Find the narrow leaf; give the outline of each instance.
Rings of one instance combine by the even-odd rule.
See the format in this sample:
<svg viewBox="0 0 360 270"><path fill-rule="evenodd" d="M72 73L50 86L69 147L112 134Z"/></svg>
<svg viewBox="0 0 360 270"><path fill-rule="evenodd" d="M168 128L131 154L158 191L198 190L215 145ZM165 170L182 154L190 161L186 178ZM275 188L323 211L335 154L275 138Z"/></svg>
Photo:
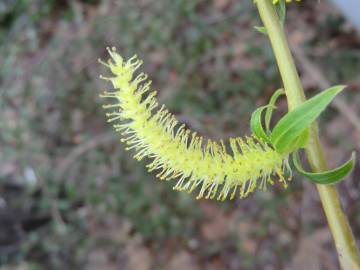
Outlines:
<svg viewBox="0 0 360 270"><path fill-rule="evenodd" d="M280 89L276 90L270 99L269 104L267 105L271 105L266 109L265 116L265 127L267 132L270 132L270 123L272 115L273 109L274 107L275 109L275 104L277 100L281 95L285 93L284 90L285 89Z"/></svg>
<svg viewBox="0 0 360 270"><path fill-rule="evenodd" d="M309 127L311 123L315 121L320 114L328 105L338 93L342 91L346 86L341 85L332 87L324 91L312 98L306 101L301 105L292 111L288 112L285 116L281 118L274 128L270 136L271 141L276 150L280 153L290 152L291 147L304 130Z"/></svg>
<svg viewBox="0 0 360 270"><path fill-rule="evenodd" d="M268 143L270 143L269 137L268 136L264 130L261 119L262 113L264 110L265 109L271 105L267 105L258 108L253 112L251 117L250 124L251 129L257 138L261 139Z"/></svg>
<svg viewBox="0 0 360 270"><path fill-rule="evenodd" d="M263 26L254 26L255 30L256 30L261 33L267 35L268 33L267 34L267 29Z"/></svg>
<svg viewBox="0 0 360 270"><path fill-rule="evenodd" d="M293 153L293 162L295 167L300 174L306 177L311 181L318 184L328 184L328 185L337 183L341 181L346 176L350 173L352 169L355 162L355 156L356 158L355 152L353 152L350 159L345 163L339 167L335 169L327 171L316 173L310 172L306 172L303 168L300 160L298 151L297 151Z"/></svg>
<svg viewBox="0 0 360 270"><path fill-rule="evenodd" d="M293 147L291 147L290 152L291 152L298 149L303 148L306 146L309 140L310 136L310 129L308 128L306 128L302 133L295 141Z"/></svg>
<svg viewBox="0 0 360 270"><path fill-rule="evenodd" d="M305 148L309 140L310 136L310 129L308 128L306 128L291 144L287 147L286 152L289 153L293 152L300 149Z"/></svg>

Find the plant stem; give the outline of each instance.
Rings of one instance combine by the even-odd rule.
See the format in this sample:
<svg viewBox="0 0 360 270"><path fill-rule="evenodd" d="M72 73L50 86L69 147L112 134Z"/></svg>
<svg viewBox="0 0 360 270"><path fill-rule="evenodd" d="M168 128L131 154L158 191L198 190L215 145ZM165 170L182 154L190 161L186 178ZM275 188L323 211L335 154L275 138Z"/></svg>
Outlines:
<svg viewBox="0 0 360 270"><path fill-rule="evenodd" d="M270 0L256 0L256 2L260 16L268 34L276 59L279 68L287 98L289 110L293 109L300 105L305 100L305 96L295 64L287 42L283 27L280 23L275 7ZM360 270L360 256L350 227L341 205L339 195L335 186L325 185L316 185L330 229L334 239L341 266L344 270ZM329 169L327 165L319 138L317 124L312 125L310 133L310 140L305 150L311 168L315 173Z"/></svg>

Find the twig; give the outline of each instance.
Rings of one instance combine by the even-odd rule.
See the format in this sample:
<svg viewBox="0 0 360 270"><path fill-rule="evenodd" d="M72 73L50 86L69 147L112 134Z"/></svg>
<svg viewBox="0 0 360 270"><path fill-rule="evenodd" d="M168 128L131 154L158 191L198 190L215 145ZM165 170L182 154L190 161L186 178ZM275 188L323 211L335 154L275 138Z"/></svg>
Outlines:
<svg viewBox="0 0 360 270"><path fill-rule="evenodd" d="M257 0L256 2L260 16L268 34L283 82L288 102L289 111L296 108L305 100L305 96L302 87L287 40L275 8L270 0ZM344 270L360 270L360 254L353 234L348 221L341 204L339 195L335 186L316 184L320 197L338 253L340 264ZM327 162L321 145L316 126L310 127L310 135L309 142L305 148L308 161L312 171L317 172L328 170Z"/></svg>
<svg viewBox="0 0 360 270"><path fill-rule="evenodd" d="M55 173L54 180L58 181L62 179L66 173L75 162L78 158L87 152L99 146L99 145L107 143L113 141L117 138L113 133L105 133L85 142L85 143L79 145L72 150L61 162L58 168ZM47 187L45 183L42 184L44 192L48 198L51 204L51 212L52 216L56 223L62 227L64 227L65 223L61 215L57 198L52 194L50 192Z"/></svg>
<svg viewBox="0 0 360 270"><path fill-rule="evenodd" d="M118 140L118 136L114 136L113 132L109 133L102 134L79 145L74 148L61 162L55 174L55 179L58 180L62 179L62 178L69 169L75 162L78 158L87 152L99 146L100 145L105 144L109 142Z"/></svg>

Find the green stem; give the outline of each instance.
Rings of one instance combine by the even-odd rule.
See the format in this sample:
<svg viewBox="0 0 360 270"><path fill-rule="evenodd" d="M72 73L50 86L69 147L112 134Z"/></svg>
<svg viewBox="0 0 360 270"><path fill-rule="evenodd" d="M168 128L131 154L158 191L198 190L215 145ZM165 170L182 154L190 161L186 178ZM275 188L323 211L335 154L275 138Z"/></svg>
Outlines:
<svg viewBox="0 0 360 270"><path fill-rule="evenodd" d="M305 99L304 93L292 55L289 48L283 28L280 23L279 19L274 6L270 0L256 0L256 2L260 16L267 31L276 59L283 82L290 111L300 105ZM360 270L360 256L350 227L341 205L339 195L335 186L323 185L317 185L317 187L321 200L337 250L341 267L345 270ZM315 172L323 171L328 169L318 134L317 123L311 127L310 137L310 141L305 150L311 169Z"/></svg>

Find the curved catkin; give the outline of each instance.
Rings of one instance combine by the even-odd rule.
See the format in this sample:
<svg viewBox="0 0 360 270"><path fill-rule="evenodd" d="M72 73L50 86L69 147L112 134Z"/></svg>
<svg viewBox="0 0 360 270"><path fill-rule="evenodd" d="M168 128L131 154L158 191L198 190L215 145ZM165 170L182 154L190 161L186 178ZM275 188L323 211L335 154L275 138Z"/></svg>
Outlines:
<svg viewBox="0 0 360 270"><path fill-rule="evenodd" d="M268 145L252 136L244 138L231 138L226 145L223 141L215 142L209 139L205 144L202 137L191 131L183 125L179 125L174 116L163 106L159 107L156 98L156 91L150 91L151 81L147 81L147 75L141 73L134 78L134 72L143 63L135 56L125 62L121 56L116 52L115 48L107 49L112 59L106 63L98 60L110 69L114 76L109 78L101 76L101 78L112 82L115 91L105 91L100 97L113 98L117 102L102 106L111 111L106 114L109 122L113 122L115 129L121 133L123 142L127 144L126 150L134 149L135 153L134 158L140 160L146 157L152 160L147 166L149 171L156 171L159 178L163 180L177 179L175 190L186 191L190 192L196 189L199 191L197 198L217 198L218 200L233 199L238 193L240 197L245 197L255 189L257 185L265 191L267 183L273 184L272 175L276 175L286 188L286 181L283 175L284 169L288 167L287 158L280 155Z"/></svg>

